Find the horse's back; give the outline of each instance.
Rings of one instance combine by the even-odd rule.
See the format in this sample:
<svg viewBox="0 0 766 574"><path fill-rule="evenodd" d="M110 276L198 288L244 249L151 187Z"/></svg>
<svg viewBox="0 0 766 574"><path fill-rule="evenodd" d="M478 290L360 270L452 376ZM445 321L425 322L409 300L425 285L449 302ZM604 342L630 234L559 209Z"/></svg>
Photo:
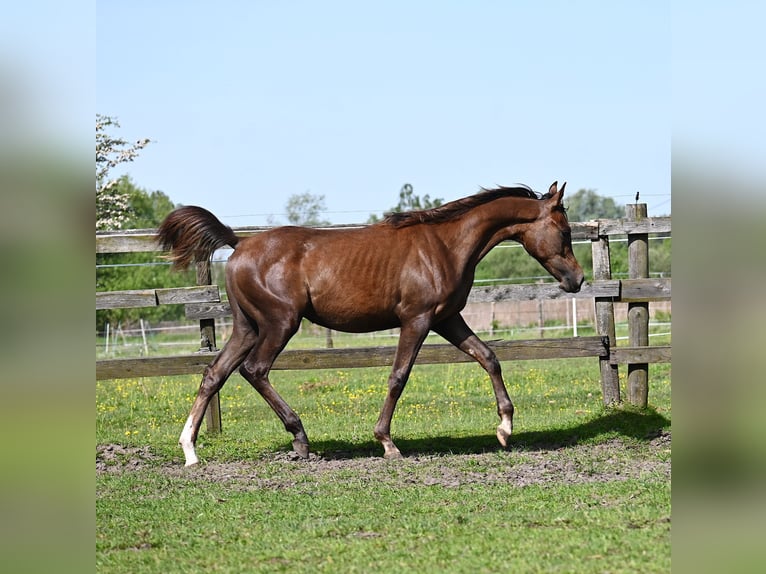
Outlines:
<svg viewBox="0 0 766 574"><path fill-rule="evenodd" d="M342 262L360 253L369 253L374 246L379 248L385 236L390 238L390 234L374 226L346 229L334 229L293 226L284 226L271 229L241 240L229 262L245 263L262 267L266 267L277 262L286 261L326 264Z"/></svg>

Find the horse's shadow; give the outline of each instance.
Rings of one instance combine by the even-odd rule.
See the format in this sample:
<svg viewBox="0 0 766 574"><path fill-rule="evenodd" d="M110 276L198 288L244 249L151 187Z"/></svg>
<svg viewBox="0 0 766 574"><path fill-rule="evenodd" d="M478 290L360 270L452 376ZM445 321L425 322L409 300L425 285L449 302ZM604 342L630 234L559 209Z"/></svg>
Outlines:
<svg viewBox="0 0 766 574"><path fill-rule="evenodd" d="M659 431L670 426L670 420L651 409L639 411L615 409L587 422L569 427L538 431L520 431L513 434L507 451L528 451L555 450L574 445L600 435L616 433L627 438L647 441L657 436ZM478 454L503 450L494 434L456 437L450 436L438 436L410 439L403 437L395 438L397 445L405 457L412 456L455 454ZM327 459L348 459L381 456L381 446L375 441L353 442L337 440L312 441L312 450Z"/></svg>

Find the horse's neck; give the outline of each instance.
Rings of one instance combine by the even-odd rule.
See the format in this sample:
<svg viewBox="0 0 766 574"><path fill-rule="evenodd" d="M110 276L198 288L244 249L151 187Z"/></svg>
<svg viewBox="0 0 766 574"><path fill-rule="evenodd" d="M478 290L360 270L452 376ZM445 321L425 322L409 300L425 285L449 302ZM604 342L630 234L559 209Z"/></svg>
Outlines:
<svg viewBox="0 0 766 574"><path fill-rule="evenodd" d="M453 228L447 232L453 239L452 244L456 252L461 252L461 257L476 264L495 246L500 242L511 239L518 239L525 228L539 217L539 203L533 200L522 198L502 198L475 208L449 224Z"/></svg>

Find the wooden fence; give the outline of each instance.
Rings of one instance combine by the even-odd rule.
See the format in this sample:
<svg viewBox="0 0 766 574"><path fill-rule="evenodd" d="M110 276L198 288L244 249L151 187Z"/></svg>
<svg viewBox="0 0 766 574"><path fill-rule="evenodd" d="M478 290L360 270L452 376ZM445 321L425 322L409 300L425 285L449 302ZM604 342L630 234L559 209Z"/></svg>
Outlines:
<svg viewBox="0 0 766 574"><path fill-rule="evenodd" d="M648 243L649 234L670 233L671 217L647 218L645 204L626 205L626 219L571 223L573 240L590 240L593 254L593 278L576 294L566 294L555 284L509 285L473 288L468 302L569 298L594 299L597 336L517 341L490 342L500 361L581 357L598 358L604 405L621 402L618 374L619 365L627 364L627 399L632 404L646 407L648 396L648 364L671 362L671 346L649 346L648 327L649 322L648 303L654 301L671 300L671 278L649 278ZM143 307L165 304L184 304L187 318L200 321L200 351L193 353L170 356L96 360L96 380L201 373L217 353L214 319L231 315L228 303L221 300L218 287L211 284L210 262L197 263L197 285L191 287L96 293L96 309ZM273 369L312 369L386 366L392 364L395 347L343 349L286 350L276 360ZM96 253L157 252L159 248L154 239L154 229L96 234ZM612 279L609 251L609 237L628 235L629 279ZM431 344L423 346L417 360L420 364L466 362L473 360L450 345ZM616 346L614 303L628 302L629 341L627 346ZM213 400L208 411L207 428L211 432L221 431L220 400ZM239 227L234 229L239 236L249 236L267 229L263 227Z"/></svg>

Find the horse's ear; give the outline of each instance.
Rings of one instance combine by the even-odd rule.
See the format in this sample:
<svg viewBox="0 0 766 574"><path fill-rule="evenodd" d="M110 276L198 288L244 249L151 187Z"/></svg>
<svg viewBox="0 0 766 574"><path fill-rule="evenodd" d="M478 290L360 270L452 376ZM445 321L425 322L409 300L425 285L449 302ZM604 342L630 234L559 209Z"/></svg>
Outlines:
<svg viewBox="0 0 766 574"><path fill-rule="evenodd" d="M549 188L548 194L551 199L555 199L557 205L561 205L562 203L564 192L566 185L566 181L562 186L560 190L558 188L558 182L554 181Z"/></svg>

